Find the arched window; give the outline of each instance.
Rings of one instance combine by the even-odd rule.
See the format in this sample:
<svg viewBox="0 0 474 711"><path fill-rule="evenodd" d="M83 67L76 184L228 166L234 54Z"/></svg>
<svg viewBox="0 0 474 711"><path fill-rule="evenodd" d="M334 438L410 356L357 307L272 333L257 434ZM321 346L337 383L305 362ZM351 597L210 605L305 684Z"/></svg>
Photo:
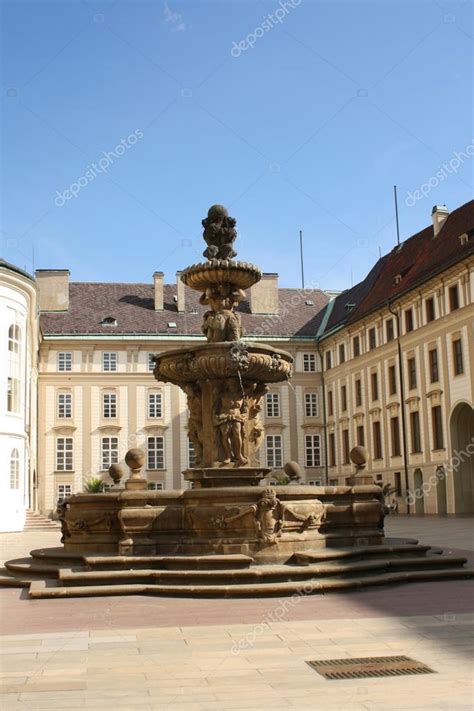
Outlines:
<svg viewBox="0 0 474 711"><path fill-rule="evenodd" d="M10 464L10 489L20 489L20 460L19 453L18 449L14 448L11 453Z"/></svg>
<svg viewBox="0 0 474 711"><path fill-rule="evenodd" d="M9 351L15 353L19 353L20 347L21 333L21 329L19 325L14 323L10 325L8 333L8 347Z"/></svg>

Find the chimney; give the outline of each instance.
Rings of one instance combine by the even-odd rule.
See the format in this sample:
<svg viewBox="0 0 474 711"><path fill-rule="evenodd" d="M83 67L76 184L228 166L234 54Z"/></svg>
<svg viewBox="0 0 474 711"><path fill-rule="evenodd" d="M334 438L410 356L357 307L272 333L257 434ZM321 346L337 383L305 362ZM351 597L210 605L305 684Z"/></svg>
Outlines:
<svg viewBox="0 0 474 711"><path fill-rule="evenodd" d="M39 292L39 307L40 311L58 312L64 312L69 310L69 281L70 271L65 269L61 270L52 270L40 269L35 271L35 275Z"/></svg>
<svg viewBox="0 0 474 711"><path fill-rule="evenodd" d="M162 311L164 307L164 298L163 291L164 273L162 272L154 272L153 276L154 286L154 307L155 311Z"/></svg>
<svg viewBox="0 0 474 711"><path fill-rule="evenodd" d="M446 205L435 205L432 210L432 215L434 231L434 236L436 237L440 231L443 226L449 215L449 212Z"/></svg>
<svg viewBox="0 0 474 711"><path fill-rule="evenodd" d="M181 276L182 272L178 271L176 274L177 284L177 301L176 303L178 312L185 312L185 285L183 281L182 283Z"/></svg>
<svg viewBox="0 0 474 711"><path fill-rule="evenodd" d="M262 275L262 279L250 288L250 307L253 314L279 314L278 283L278 274L274 273L266 273Z"/></svg>

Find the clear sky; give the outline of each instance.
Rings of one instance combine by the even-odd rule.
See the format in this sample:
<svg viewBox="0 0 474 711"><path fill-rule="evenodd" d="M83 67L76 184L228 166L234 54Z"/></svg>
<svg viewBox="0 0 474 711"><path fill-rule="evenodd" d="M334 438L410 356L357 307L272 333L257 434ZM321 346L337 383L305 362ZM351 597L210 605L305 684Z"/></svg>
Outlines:
<svg viewBox="0 0 474 711"><path fill-rule="evenodd" d="M341 290L362 279L379 255L390 250L396 241L392 185L398 184L401 239L429 225L432 205L445 202L451 210L472 198L473 147L472 74L473 31L471 2L295 0L280 2L182 0L59 0L3 0L2 45L2 257L29 270L35 268L70 268L72 280L150 282L154 270L163 270L170 283L177 270L202 259L201 221L211 203L224 203L237 221L239 258L259 264L264 271L279 273L282 286L300 285L298 230L304 230L306 282Z"/></svg>

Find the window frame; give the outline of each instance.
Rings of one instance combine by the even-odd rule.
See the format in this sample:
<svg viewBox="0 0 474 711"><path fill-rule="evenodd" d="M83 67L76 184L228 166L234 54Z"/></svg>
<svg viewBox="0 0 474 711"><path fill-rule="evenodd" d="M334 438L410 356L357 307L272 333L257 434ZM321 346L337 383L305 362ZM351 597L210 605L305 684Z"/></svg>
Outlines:
<svg viewBox="0 0 474 711"><path fill-rule="evenodd" d="M163 395L161 391L148 391L147 396L147 419L163 419ZM155 414L151 413L155 412Z"/></svg>
<svg viewBox="0 0 474 711"><path fill-rule="evenodd" d="M453 371L455 377L464 374L464 367L463 350L462 337L454 338L452 342L453 356Z"/></svg>
<svg viewBox="0 0 474 711"><path fill-rule="evenodd" d="M305 434L305 460L307 468L312 468L321 467L321 436L318 434Z"/></svg>
<svg viewBox="0 0 474 711"><path fill-rule="evenodd" d="M319 416L319 398L317 392L307 392L304 394L305 398L305 417L316 418Z"/></svg>
<svg viewBox="0 0 474 711"><path fill-rule="evenodd" d="M72 419L73 415L72 398L72 393L68 392L57 392L57 419ZM63 409L64 414L60 414L62 409ZM64 399L64 401L61 405L61 399Z"/></svg>
<svg viewBox="0 0 474 711"><path fill-rule="evenodd" d="M20 468L20 453L18 447L13 447L10 454L9 479L9 490L14 491L19 491L21 487Z"/></svg>
<svg viewBox="0 0 474 711"><path fill-rule="evenodd" d="M266 393L265 400L265 409L266 417L271 418L281 418L281 413L280 392L271 391Z"/></svg>
<svg viewBox="0 0 474 711"><path fill-rule="evenodd" d="M146 467L148 471L161 471L166 468L165 457L165 440L163 435L148 435L146 439ZM153 440L155 447L150 446ZM155 446L161 441L161 446ZM160 456L161 458L161 467L160 464Z"/></svg>
<svg viewBox="0 0 474 711"><path fill-rule="evenodd" d="M303 353L303 372L317 372L317 368L316 353L311 353L305 352L307 353Z"/></svg>
<svg viewBox="0 0 474 711"><path fill-rule="evenodd" d="M55 472L70 472L74 471L74 438L70 436L61 436L56 436L55 447ZM63 460L61 464L61 459Z"/></svg>
<svg viewBox="0 0 474 711"><path fill-rule="evenodd" d="M283 438L281 434L267 434L265 438L265 450L267 467L275 469L281 469L283 466Z"/></svg>
<svg viewBox="0 0 474 711"><path fill-rule="evenodd" d="M115 351L102 351L102 372L118 372L118 353Z"/></svg>
<svg viewBox="0 0 474 711"><path fill-rule="evenodd" d="M57 372L72 372L73 360L73 355L72 351L57 351Z"/></svg>
<svg viewBox="0 0 474 711"><path fill-rule="evenodd" d="M118 398L116 392L102 392L102 418L108 420L113 419L117 419L118 415Z"/></svg>

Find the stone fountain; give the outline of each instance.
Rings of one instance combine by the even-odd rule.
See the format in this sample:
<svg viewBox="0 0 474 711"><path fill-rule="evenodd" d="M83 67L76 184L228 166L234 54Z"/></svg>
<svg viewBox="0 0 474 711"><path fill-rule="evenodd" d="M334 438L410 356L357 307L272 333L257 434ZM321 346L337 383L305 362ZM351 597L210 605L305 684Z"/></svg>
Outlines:
<svg viewBox="0 0 474 711"><path fill-rule="evenodd" d="M193 487L185 490L150 491L141 472L145 460L142 450L129 450L125 459L131 473L123 489L119 484L123 472L114 464L110 473L116 485L104 494L75 494L61 504L62 548L31 551L31 558L5 564L12 578L0 578L0 584L24 584L32 597L151 593L163 595L251 595L320 592L392 582L470 576L473 572L462 568L466 559L442 555L412 540L386 540L383 528L385 510L382 491L363 471L367 453L358 447L352 453L356 470L348 486L298 486L299 463L287 462L286 469L294 484L275 487L260 485L272 471L259 462L259 451L264 435L261 412L268 384L287 381L293 375L291 354L262 344L244 341L238 306L245 297L245 291L261 280L261 271L252 264L235 260L235 221L221 205L213 205L203 221L206 261L186 268L180 276L185 285L201 293L200 303L208 306L202 327L207 343L156 354L154 376L159 382L174 383L186 393L189 413L188 434L194 448L195 465L182 474Z"/></svg>

